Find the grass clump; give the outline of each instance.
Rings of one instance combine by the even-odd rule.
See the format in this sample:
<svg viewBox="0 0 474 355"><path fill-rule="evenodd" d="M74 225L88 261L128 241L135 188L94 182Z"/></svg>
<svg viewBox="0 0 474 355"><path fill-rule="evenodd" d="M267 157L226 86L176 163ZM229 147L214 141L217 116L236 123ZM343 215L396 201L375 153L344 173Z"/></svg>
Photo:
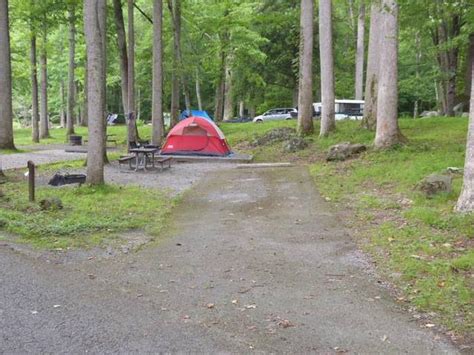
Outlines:
<svg viewBox="0 0 474 355"><path fill-rule="evenodd" d="M106 185L95 187L88 186L55 188L41 187L37 189L37 201L47 198L58 197L62 202L64 209L49 211L41 210L39 203L29 203L26 183L16 178L3 185L4 196L0 200L0 230L19 237L18 241L30 243L34 246L43 248L88 247L101 244L107 240L115 238L120 233L131 230L143 230L151 236L157 236L166 224L166 219L174 202L160 191L128 186L124 187L120 186Z"/></svg>

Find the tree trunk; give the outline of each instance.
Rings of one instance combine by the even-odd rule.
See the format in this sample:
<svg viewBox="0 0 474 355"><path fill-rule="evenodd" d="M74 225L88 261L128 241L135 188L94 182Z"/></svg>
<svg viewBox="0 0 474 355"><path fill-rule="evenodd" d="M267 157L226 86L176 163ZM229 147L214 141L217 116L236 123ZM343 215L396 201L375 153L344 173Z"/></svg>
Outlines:
<svg viewBox="0 0 474 355"><path fill-rule="evenodd" d="M320 0L319 5L320 50L321 72L321 89L322 103L320 136L328 136L330 132L335 130L335 104L334 81L334 67L333 46L332 23L332 0Z"/></svg>
<svg viewBox="0 0 474 355"><path fill-rule="evenodd" d="M12 98L12 83L11 60L10 46L9 25L8 0L0 0L0 84L0 149L15 149L13 135L13 121Z"/></svg>
<svg viewBox="0 0 474 355"><path fill-rule="evenodd" d="M224 100L224 108L223 119L224 121L232 119L234 115L234 105L232 87L232 79L233 81L232 75L231 60L231 56L227 56L225 72Z"/></svg>
<svg viewBox="0 0 474 355"><path fill-rule="evenodd" d="M239 117L242 118L245 116L245 103L244 101L240 101L239 104Z"/></svg>
<svg viewBox="0 0 474 355"><path fill-rule="evenodd" d="M60 127L62 128L66 128L66 108L67 104L66 101L65 86L64 81L62 78L60 81L60 91L59 93L61 102L60 105Z"/></svg>
<svg viewBox="0 0 474 355"><path fill-rule="evenodd" d="M45 29L40 59L40 79L41 83L40 98L40 139L48 138L50 137L49 132L48 101L48 85L47 62L47 52L46 48L47 36Z"/></svg>
<svg viewBox="0 0 474 355"><path fill-rule="evenodd" d="M84 96L82 112L83 112L82 126L88 127L88 76L88 64L87 55L86 53L84 63L85 65L84 84L83 93L84 91Z"/></svg>
<svg viewBox="0 0 474 355"><path fill-rule="evenodd" d="M152 145L161 146L164 133L163 106L163 44L162 40L163 24L163 4L162 0L154 0L153 13L153 82L152 105Z"/></svg>
<svg viewBox="0 0 474 355"><path fill-rule="evenodd" d="M125 28L122 9L121 0L113 0L114 12L114 16L117 33L117 41L120 63L121 87L122 101L123 109L123 113L126 114L129 112L128 107L128 59Z"/></svg>
<svg viewBox="0 0 474 355"><path fill-rule="evenodd" d="M37 60L36 37L32 32L31 39L30 56L31 72L32 94L32 114L31 118L32 132L32 141L39 144L39 113L38 90L37 67ZM64 89L63 85L61 89Z"/></svg>
<svg viewBox="0 0 474 355"><path fill-rule="evenodd" d="M173 42L173 56L172 63L173 67L172 74L171 106L171 115L170 126L172 127L178 123L180 111L180 90L179 86L180 70L180 59L181 25L181 0L168 0L168 4L172 18Z"/></svg>
<svg viewBox="0 0 474 355"><path fill-rule="evenodd" d="M382 41L380 57L380 62L384 64L383 70L380 71L378 90L377 109L378 107L375 143L375 148L389 148L404 141L398 126L398 5L396 1L392 0L382 0L382 4L380 16L382 27Z"/></svg>
<svg viewBox="0 0 474 355"><path fill-rule="evenodd" d="M422 53L421 50L421 40L420 33L418 30L415 35L416 60L416 92L415 91L416 99L414 105L414 107L413 118L417 118L419 115L419 91L418 87L420 80L420 66Z"/></svg>
<svg viewBox="0 0 474 355"><path fill-rule="evenodd" d="M470 108L469 123L466 147L466 151L464 171L464 177L462 191L456 205L456 211L461 212L474 212L474 79L474 63L471 63L471 87Z"/></svg>
<svg viewBox="0 0 474 355"><path fill-rule="evenodd" d="M72 3L69 13L69 56L68 79L67 108L66 125L66 135L68 136L74 134L74 121L75 99L75 53L75 7Z"/></svg>
<svg viewBox="0 0 474 355"><path fill-rule="evenodd" d="M254 105L252 104L249 108L249 118L253 119L256 115L256 109Z"/></svg>
<svg viewBox="0 0 474 355"><path fill-rule="evenodd" d="M220 67L218 80L216 85L215 106L215 120L219 122L223 120L224 95L225 91L225 52L221 49L220 58Z"/></svg>
<svg viewBox="0 0 474 355"><path fill-rule="evenodd" d="M313 0L301 0L300 31L299 75L298 118L298 133L305 135L313 132L313 120L312 115L313 111L312 100L312 72L313 50L313 27L314 7Z"/></svg>
<svg viewBox="0 0 474 355"><path fill-rule="evenodd" d="M374 2L371 6L371 14L368 52L368 56L366 74L365 97L364 114L362 124L366 129L374 130L376 126L377 114L377 96L378 92L379 70L381 38L380 31L381 33L380 16L380 3Z"/></svg>
<svg viewBox="0 0 474 355"><path fill-rule="evenodd" d="M88 96L89 137L87 160L87 183L94 185L104 184L104 162L105 140L105 108L106 110L105 85L105 38L106 34L104 25L106 17L106 0L84 0L84 27L87 51L88 79L88 88L87 92Z"/></svg>
<svg viewBox="0 0 474 355"><path fill-rule="evenodd" d="M357 36L356 59L355 87L355 100L363 100L363 90L364 68L364 63L365 47L364 43L365 35L365 5L363 1L360 6L358 19Z"/></svg>
<svg viewBox="0 0 474 355"><path fill-rule="evenodd" d="M297 107L298 105L299 91L298 87L298 83L296 82L294 87L292 91L292 103L293 107Z"/></svg>
<svg viewBox="0 0 474 355"><path fill-rule="evenodd" d="M199 68L196 68L196 83L195 87L196 91L196 95L198 104L198 108L201 112L203 109L201 94L200 83Z"/></svg>
<svg viewBox="0 0 474 355"><path fill-rule="evenodd" d="M128 88L127 92L128 96L128 112L127 116L128 120L128 141L130 147L130 142L138 142L138 135L136 122L135 101L135 71L134 66L135 58L134 17L134 11L133 0L128 0L128 69Z"/></svg>
<svg viewBox="0 0 474 355"><path fill-rule="evenodd" d="M466 98L469 98L472 84L472 81L471 68L474 62L474 33L471 33L469 37L469 45L467 57L466 61L466 65L465 86L465 90L464 90Z"/></svg>
<svg viewBox="0 0 474 355"><path fill-rule="evenodd" d="M192 106L191 104L190 93L187 85L185 80L181 80L183 87L183 92L185 100L185 107L187 111L191 113Z"/></svg>

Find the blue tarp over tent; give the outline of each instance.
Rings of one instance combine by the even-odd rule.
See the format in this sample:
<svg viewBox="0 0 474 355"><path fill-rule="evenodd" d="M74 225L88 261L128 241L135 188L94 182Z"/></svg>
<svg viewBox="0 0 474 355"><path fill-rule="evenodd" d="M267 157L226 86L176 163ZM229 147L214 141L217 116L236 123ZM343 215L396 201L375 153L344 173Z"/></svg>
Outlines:
<svg viewBox="0 0 474 355"><path fill-rule="evenodd" d="M182 111L179 119L180 121L187 118L192 116L195 117L202 117L212 121L212 119L208 114L206 111L195 110L191 110L191 112L188 111L190 110L185 110L183 111Z"/></svg>

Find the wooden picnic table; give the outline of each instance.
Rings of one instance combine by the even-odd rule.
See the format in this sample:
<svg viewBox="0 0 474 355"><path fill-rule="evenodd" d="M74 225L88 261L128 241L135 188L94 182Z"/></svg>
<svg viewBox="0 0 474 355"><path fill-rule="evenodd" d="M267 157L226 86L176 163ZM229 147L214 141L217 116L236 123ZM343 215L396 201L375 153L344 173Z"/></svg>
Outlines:
<svg viewBox="0 0 474 355"><path fill-rule="evenodd" d="M130 149L130 153L134 154L135 156L135 171L137 171L141 169L146 171L147 169L147 164L150 159L148 158L151 157L152 167L153 168L155 168L155 154L160 150L157 148L150 148L140 147L138 148L134 148Z"/></svg>

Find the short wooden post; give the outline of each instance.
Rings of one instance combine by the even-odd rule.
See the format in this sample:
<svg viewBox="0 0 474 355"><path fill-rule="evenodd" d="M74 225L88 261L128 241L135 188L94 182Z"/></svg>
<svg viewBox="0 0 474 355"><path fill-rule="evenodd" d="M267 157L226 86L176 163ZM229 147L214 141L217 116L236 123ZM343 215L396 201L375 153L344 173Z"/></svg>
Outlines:
<svg viewBox="0 0 474 355"><path fill-rule="evenodd" d="M28 174L29 194L29 200L30 202L34 202L35 200L35 165L32 161L28 161L27 165L28 167Z"/></svg>

